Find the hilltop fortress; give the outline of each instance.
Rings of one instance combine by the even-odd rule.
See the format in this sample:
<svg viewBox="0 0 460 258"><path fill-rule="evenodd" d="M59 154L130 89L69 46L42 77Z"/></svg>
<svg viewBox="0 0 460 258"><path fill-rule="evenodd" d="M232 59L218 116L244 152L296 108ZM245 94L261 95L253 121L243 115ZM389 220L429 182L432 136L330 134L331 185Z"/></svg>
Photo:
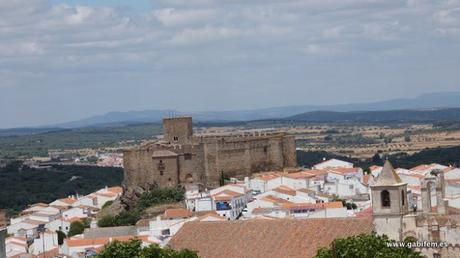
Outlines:
<svg viewBox="0 0 460 258"><path fill-rule="evenodd" d="M193 135L192 117L175 117L163 119L164 135L163 139L146 143L124 151L123 155L124 163L124 186L127 197L137 192L150 189L155 186L172 186L187 183L201 184L205 186L218 186L221 174L230 177L239 177L248 176L255 172L277 170L296 166L295 137L284 132L270 133L255 132L251 133L241 133L237 135Z"/></svg>

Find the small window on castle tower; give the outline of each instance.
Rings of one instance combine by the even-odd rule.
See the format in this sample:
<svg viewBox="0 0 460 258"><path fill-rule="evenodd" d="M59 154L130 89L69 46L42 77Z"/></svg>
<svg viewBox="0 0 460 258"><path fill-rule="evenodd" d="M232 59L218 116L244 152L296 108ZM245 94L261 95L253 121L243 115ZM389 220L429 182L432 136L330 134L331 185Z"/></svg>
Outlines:
<svg viewBox="0 0 460 258"><path fill-rule="evenodd" d="M164 172L163 170L160 170L160 175L163 176Z"/></svg>
<svg viewBox="0 0 460 258"><path fill-rule="evenodd" d="M263 149L265 154L266 152L267 154L267 147L265 147Z"/></svg>
<svg viewBox="0 0 460 258"><path fill-rule="evenodd" d="M382 207L390 207L391 205L390 197L390 193L386 190L383 190L381 193L381 203Z"/></svg>

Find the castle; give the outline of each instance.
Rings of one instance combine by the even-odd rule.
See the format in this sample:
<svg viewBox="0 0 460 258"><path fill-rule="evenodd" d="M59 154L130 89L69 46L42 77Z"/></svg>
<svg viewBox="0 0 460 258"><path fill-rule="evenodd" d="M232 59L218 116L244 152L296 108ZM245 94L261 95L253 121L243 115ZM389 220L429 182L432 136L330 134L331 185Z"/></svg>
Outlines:
<svg viewBox="0 0 460 258"><path fill-rule="evenodd" d="M163 119L164 135L163 139L146 143L124 151L123 155L124 169L124 180L125 195L128 195L150 189L156 186L172 186L187 183L201 184L205 186L218 186L222 174L228 177L241 177L248 176L255 172L277 170L297 166L296 156L295 137L284 132L268 133L254 132L235 135L193 135L192 117L176 117Z"/></svg>
<svg viewBox="0 0 460 258"><path fill-rule="evenodd" d="M372 204L373 212L373 221L375 229L378 234L385 234L391 239L398 241L402 241L410 237L420 242L426 241L429 242L444 243L448 246L436 247L421 246L416 248L428 257L459 257L460 247L457 243L460 243L460 210L448 206L448 202L445 198L445 187L443 171L434 170L421 180L421 196L422 206L420 211L415 207L409 207L407 191L407 184L402 181L391 165L387 160L384 166L374 185L371 185ZM436 207L432 206L436 202Z"/></svg>

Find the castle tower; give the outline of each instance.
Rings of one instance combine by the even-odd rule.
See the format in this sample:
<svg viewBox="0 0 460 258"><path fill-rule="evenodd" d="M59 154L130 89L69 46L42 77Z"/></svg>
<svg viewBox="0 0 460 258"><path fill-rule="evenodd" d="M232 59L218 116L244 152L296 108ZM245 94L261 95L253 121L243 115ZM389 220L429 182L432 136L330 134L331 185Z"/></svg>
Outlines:
<svg viewBox="0 0 460 258"><path fill-rule="evenodd" d="M192 117L175 117L173 118L167 118L163 119L164 139L172 143L183 144L187 144L191 143L193 134Z"/></svg>
<svg viewBox="0 0 460 258"><path fill-rule="evenodd" d="M389 161L386 161L381 173L377 178L375 184L371 186L372 203L373 211L373 218L375 229L378 234L386 234L391 239L402 241L403 218L408 212L407 189L407 183L403 183L399 176L397 174Z"/></svg>
<svg viewBox="0 0 460 258"><path fill-rule="evenodd" d="M439 214L447 214L448 201L445 198L445 189L444 174L442 170L433 170L430 174L425 176L425 177L422 181L421 189L422 207L422 211L427 214L429 213L433 213L432 209L434 206L431 200L431 190L435 187L436 203L436 207L437 205L436 212Z"/></svg>

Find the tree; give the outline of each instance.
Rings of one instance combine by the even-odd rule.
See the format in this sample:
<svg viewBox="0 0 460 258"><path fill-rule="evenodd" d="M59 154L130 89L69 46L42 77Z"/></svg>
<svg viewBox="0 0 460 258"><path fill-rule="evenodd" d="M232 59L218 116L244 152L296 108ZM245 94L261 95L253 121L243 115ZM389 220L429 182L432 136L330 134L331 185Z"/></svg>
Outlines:
<svg viewBox="0 0 460 258"><path fill-rule="evenodd" d="M418 252L407 247L391 246L392 243L397 244L394 240L389 240L386 235L381 236L373 233L371 234L363 234L334 240L328 248L321 248L317 253L316 258L342 258L350 257L373 258L422 258L423 256Z"/></svg>
<svg viewBox="0 0 460 258"><path fill-rule="evenodd" d="M58 238L58 245L62 245L64 241L65 237L66 239L66 234L63 232L59 230L56 231Z"/></svg>
<svg viewBox="0 0 460 258"><path fill-rule="evenodd" d="M179 251L167 248L160 248L157 244L152 244L148 246L143 248L141 240L135 239L130 240L132 241L126 242L114 241L107 245L105 247L96 257L99 258L110 258L114 257L121 258L130 258L134 257L141 258L158 258L162 257L167 258L199 258L196 252L186 249Z"/></svg>
<svg viewBox="0 0 460 258"><path fill-rule="evenodd" d="M383 163L383 159L382 161L381 157L379 153L376 153L372 158L372 163L376 165L382 165Z"/></svg>
<svg viewBox="0 0 460 258"><path fill-rule="evenodd" d="M75 221L71 223L70 226L68 234L69 237L80 234L82 234L85 228L85 224L83 222L79 221Z"/></svg>
<svg viewBox="0 0 460 258"><path fill-rule="evenodd" d="M404 141L407 142L411 142L411 138L410 135L405 135L404 137Z"/></svg>

